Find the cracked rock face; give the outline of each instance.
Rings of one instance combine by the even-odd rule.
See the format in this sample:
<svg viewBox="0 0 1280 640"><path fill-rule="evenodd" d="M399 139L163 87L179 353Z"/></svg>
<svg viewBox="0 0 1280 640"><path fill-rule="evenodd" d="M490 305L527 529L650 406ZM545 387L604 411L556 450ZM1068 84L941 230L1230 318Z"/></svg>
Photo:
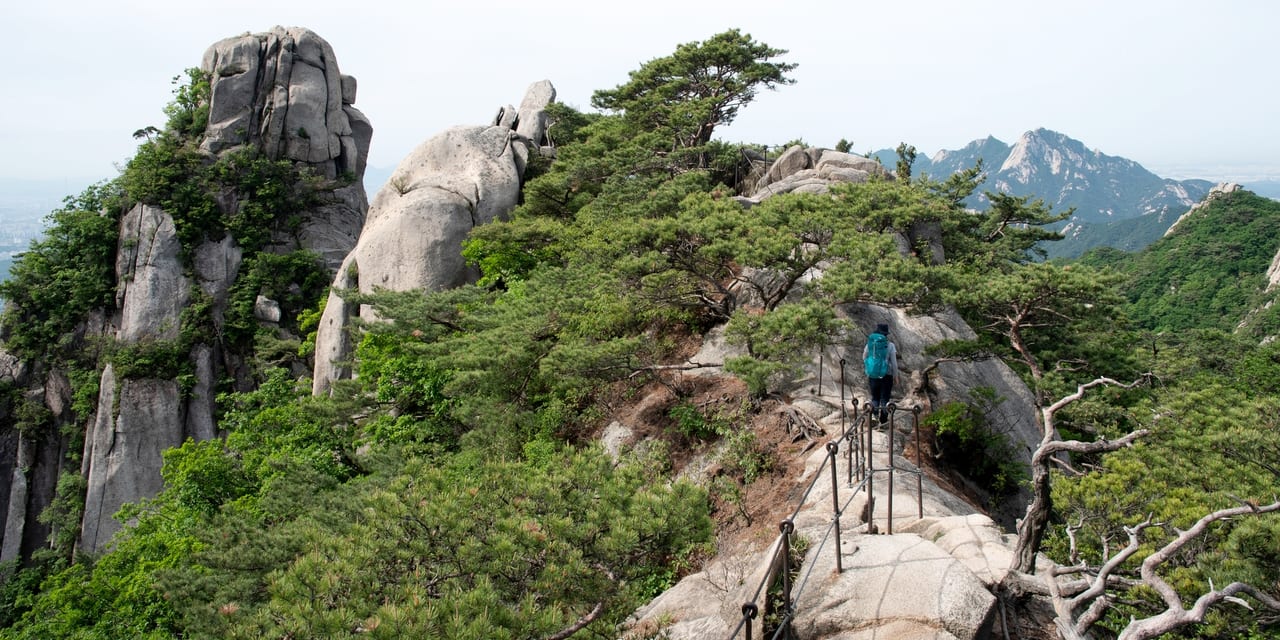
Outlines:
<svg viewBox="0 0 1280 640"><path fill-rule="evenodd" d="M461 254L462 243L473 227L506 217L519 203L522 175L530 153L536 153L545 136L545 107L554 100L555 90L548 81L531 84L519 109L503 107L490 126L463 126L451 128L427 140L402 160L373 201L355 249L345 258L334 283L334 289L356 289L367 294L377 289L439 291L473 282L479 273L467 266ZM331 293L319 326L313 387L316 394L326 391L334 380L349 377L350 373L341 363L350 360L352 348L345 334L349 322L362 311Z"/></svg>
<svg viewBox="0 0 1280 640"><path fill-rule="evenodd" d="M367 205L362 179L373 128L355 107L355 79L340 73L331 45L308 29L277 27L266 33L240 35L217 42L206 51L201 67L210 77L210 114L201 149L213 156L249 146L273 160L288 160L330 181L319 205L298 214L297 229L278 233L265 250L284 252L302 248L317 252L335 270L355 245L364 222ZM215 401L218 382L237 365L217 345L197 344L188 355L194 374L185 388L158 373L107 368L102 375L98 409L85 437L84 470L88 483L80 546L91 553L105 549L121 524L112 517L123 504L154 496L161 488L161 452L188 439L205 440L216 436ZM184 312L196 290L208 296L215 325L221 323L229 292L240 270L243 252L230 235L192 247L191 266L184 266L172 212L141 203L122 218L116 273L120 285L105 335L125 347L147 349L178 338ZM233 199L220 203L225 215L239 206ZM262 303L265 322L274 320L268 303Z"/></svg>
<svg viewBox="0 0 1280 640"><path fill-rule="evenodd" d="M209 46L200 68L210 76L211 88L209 118L201 148L214 155L248 145L255 146L272 159L286 159L310 169L317 176L341 181L321 205L302 213L295 237L274 237L274 243L282 252L302 247L320 254L330 270L336 269L355 244L365 220L368 199L362 183L372 136L372 124L355 106L357 83L354 77L341 74L333 49L327 41L308 29L276 27L267 32L227 38Z"/></svg>
<svg viewBox="0 0 1280 640"><path fill-rule="evenodd" d="M271 31L224 39L211 46L204 55L201 69L211 75L210 115L202 148L215 154L236 146L257 143L271 158L284 158L312 165L319 174L331 179L345 172L362 176L372 133L368 119L353 106L356 94L356 79L341 74L331 45L309 29L275 27Z"/></svg>

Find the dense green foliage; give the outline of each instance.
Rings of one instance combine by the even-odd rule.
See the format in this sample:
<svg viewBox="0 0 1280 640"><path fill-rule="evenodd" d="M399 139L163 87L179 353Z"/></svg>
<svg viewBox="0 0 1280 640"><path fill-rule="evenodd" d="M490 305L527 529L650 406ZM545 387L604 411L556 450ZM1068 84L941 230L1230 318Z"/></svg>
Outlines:
<svg viewBox="0 0 1280 640"><path fill-rule="evenodd" d="M113 302L115 291L115 255L118 233L118 189L115 183L102 183L89 188L77 198L68 197L61 208L48 216L46 234L15 259L8 279L0 284L0 297L8 303L0 322L6 348L11 352L26 359L43 358L56 361L74 358L75 328L89 311L105 307Z"/></svg>
<svg viewBox="0 0 1280 640"><path fill-rule="evenodd" d="M167 131L141 145L118 180L131 201L157 205L171 215L184 251L190 252L204 239L218 239L228 232L245 251L255 252L268 244L274 233L291 232L297 221L294 214L318 202L317 189L321 183L306 170L287 160L271 160L252 146L223 153L214 163L198 148L198 140L179 136ZM225 211L218 203L226 201L226 195L234 195L236 207Z"/></svg>
<svg viewBox="0 0 1280 640"><path fill-rule="evenodd" d="M1099 564L1104 543L1114 550L1128 541L1123 526L1132 526L1149 516L1164 526L1147 530L1140 559L1212 510L1239 505L1241 501L1268 503L1276 499L1276 487L1280 479L1280 396L1280 350L1274 344L1259 348L1251 342L1210 330L1200 330L1157 341L1159 359L1151 363L1163 384L1147 394L1111 398L1110 424L1099 425L1111 436L1133 419L1154 431L1136 446L1089 461L1101 465L1099 472L1076 478L1063 478L1054 484L1055 501L1065 522L1082 524L1076 537L1083 559ZM1280 519L1265 516L1254 520L1219 523L1197 545L1194 553L1177 555L1161 573L1183 593L1189 605L1192 596L1205 592L1211 579L1218 586L1239 579L1268 590L1280 579ZM1228 637L1258 624L1241 607L1220 608L1194 632L1199 637ZM1151 593L1138 592L1133 602L1119 608L1106 622L1113 630L1123 626L1131 613L1163 609ZM1057 529L1050 546L1054 555L1064 561L1069 559L1064 529Z"/></svg>
<svg viewBox="0 0 1280 640"><path fill-rule="evenodd" d="M1097 472L1078 477L1063 476L1054 482L1054 501L1063 522L1079 526L1075 536L1080 561L1098 564L1128 540L1123 529L1150 517L1161 526L1146 530L1137 562L1209 512L1247 502L1274 502L1280 473L1280 425L1276 424L1280 354L1274 343L1260 345L1258 339L1275 335L1280 325L1269 325L1264 275L1280 241L1275 224L1280 205L1243 191L1219 197L1180 223L1173 233L1136 255L1101 249L1082 256L1081 262L1121 274L1116 289L1130 300L1124 308L1136 327L1118 333L1130 342L1128 360L1155 374L1156 386L1145 392L1114 392L1071 408L1065 419L1070 428L1112 437L1142 426L1153 432L1134 447L1078 463L1098 466ZM1280 566L1280 519L1265 517L1216 524L1196 545L1194 552L1178 554L1160 572L1178 589L1187 605L1210 587L1239 579L1274 593ZM1275 631L1241 607L1221 607L1187 632L1196 637L1264 637ZM1123 627L1131 615L1144 616L1164 608L1151 591L1131 591L1105 618L1102 625L1113 632ZM1065 528L1055 528L1047 545L1058 561L1072 562Z"/></svg>
<svg viewBox="0 0 1280 640"><path fill-rule="evenodd" d="M1141 446L1105 457L1072 461L1096 472L1055 482L1056 517L1081 524L1081 551L1094 562L1123 529L1151 512L1177 527L1237 497L1268 501L1280 468L1276 423L1280 351L1213 332L1157 336L1132 330L1110 257L1072 266L1042 262L1041 243L1058 237L1046 228L1068 216L1030 198L988 193L992 208L973 214L962 206L983 178L981 165L938 182L909 175L914 149L904 144L899 179L834 186L828 194L785 194L745 208L732 197L739 178L738 149L712 137L763 89L788 84L793 65L772 60L783 53L732 30L644 64L624 85L594 94L593 105L609 113L585 114L557 104L550 110L556 162L535 166L513 219L476 229L463 252L484 274L479 283L443 292L342 293L380 318L360 328L354 378L319 398L288 369L305 347L257 326L252 307L260 294L281 303L283 329L300 336L318 319L325 278L313 255L260 253L274 233L289 231L291 213L314 202L309 177L247 149L211 163L193 146L207 117L207 79L195 71L178 91L165 132L152 132L116 185L87 195L16 268L20 282L47 284L62 300L0 287L22 315L5 314L6 342L30 357L55 355L61 337L85 312L111 302L116 213L128 201L152 202L173 211L184 248L229 232L247 252L218 332L210 301L196 295L178 341L103 350L124 374L161 371L182 379L182 354L212 334L237 353L256 354L257 387L219 396L221 440L188 443L164 453L164 492L119 514L131 521L108 554L66 560L80 476L71 473L50 518L60 552L22 571L12 566L0 595L0 638L545 637L584 623L583 637L610 637L633 608L675 581L712 539L709 492L672 479L662 446L614 460L587 441L617 398L654 379L678 351L677 337L718 325L746 354L725 364L758 396L767 396L817 350L848 339L852 328L836 312L844 305L875 302L922 313L951 305L979 332L976 339L939 345L939 358L1003 358L1023 375L1041 403L1101 374L1123 378L1154 370L1162 386L1094 396L1065 411L1060 424L1070 433L1112 436L1142 425L1155 431ZM755 402L709 412L679 396L664 415L675 443L692 447L718 439L727 453L720 478L708 488L722 504L741 500L741 486L772 471L777 459L740 426ZM1169 568L1187 595L1230 578L1276 585L1278 524L1261 520L1220 526L1198 551ZM986 425L1000 400L980 390L971 401L941 407L928 419L945 454L995 495L1022 482L1006 440ZM1223 614L1197 631L1220 638L1263 629L1250 619ZM1141 591L1115 608L1107 625L1154 610ZM1059 526L1046 549L1065 562L1069 547ZM92 196L123 193L107 211ZM218 208L227 193L242 203L233 213ZM1232 293L1221 304L1248 304L1250 295ZM5 389L4 402L19 407L17 389Z"/></svg>
<svg viewBox="0 0 1280 640"><path fill-rule="evenodd" d="M1081 258L1082 262L1108 265L1125 274L1129 280L1124 287L1130 302L1130 313L1137 326L1154 331L1179 331L1193 328L1234 329L1250 310L1261 308L1268 300L1261 295L1266 283L1266 274L1280 242L1280 203L1245 191L1217 196L1210 205L1185 218L1166 236L1138 254L1120 254L1114 251L1090 253ZM1276 333L1277 326L1259 327L1258 337Z"/></svg>
<svg viewBox="0 0 1280 640"><path fill-rule="evenodd" d="M729 30L703 42L681 44L672 55L650 61L630 74L630 82L613 89L596 91L592 98L593 107L622 113L629 130L654 136L659 150L671 155L668 160L675 169L684 166L703 169L710 167L708 148L715 128L732 122L742 107L750 103L760 90L794 82L785 75L797 65L769 61L787 52L769 47L736 30Z"/></svg>
<svg viewBox="0 0 1280 640"><path fill-rule="evenodd" d="M1017 491L1028 479L1028 475L1009 437L992 429L988 417L1004 399L997 397L991 388L974 389L971 402L953 402L942 406L925 417L923 424L932 431L939 461L977 483L997 500Z"/></svg>

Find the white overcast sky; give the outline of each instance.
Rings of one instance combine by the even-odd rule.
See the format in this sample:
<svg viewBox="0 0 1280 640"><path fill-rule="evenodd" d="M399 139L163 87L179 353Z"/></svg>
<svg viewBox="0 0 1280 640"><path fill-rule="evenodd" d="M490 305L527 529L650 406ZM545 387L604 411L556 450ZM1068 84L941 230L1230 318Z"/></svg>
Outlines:
<svg viewBox="0 0 1280 640"><path fill-rule="evenodd" d="M204 50L218 39L279 25L309 27L332 44L342 71L360 82L356 104L374 124L370 164L389 169L420 142L451 125L487 123L503 104L518 104L529 83L551 79L561 101L587 111L592 91L616 86L645 61L670 54L679 45L735 28L787 53L781 60L798 64L792 85L764 93L718 136L724 140L778 144L797 139L828 148L844 137L860 152L910 143L927 156L990 135L1012 144L1024 131L1046 126L1106 154L1130 158L1166 177L1239 180L1263 174L1280 177L1279 1L1267 0L1182 1L888 0L743 0L543 1L227 0L192 2L180 0L12 0L3 11L0 64L0 178L109 179L137 147L131 132L146 125L162 125L174 75L199 64Z"/></svg>

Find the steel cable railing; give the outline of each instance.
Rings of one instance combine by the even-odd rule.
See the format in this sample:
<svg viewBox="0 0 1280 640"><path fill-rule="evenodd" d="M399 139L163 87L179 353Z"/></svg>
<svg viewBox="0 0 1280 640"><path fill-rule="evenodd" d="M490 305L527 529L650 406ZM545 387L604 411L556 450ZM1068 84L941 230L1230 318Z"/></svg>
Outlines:
<svg viewBox="0 0 1280 640"><path fill-rule="evenodd" d="M760 617L762 605L766 615L773 613L769 590L780 581L777 629L771 637L776 639L788 637L791 622L796 613L795 604L807 584L815 563L810 563L793 591L791 552L794 545L795 521L829 465L832 488L832 518L813 553L814 558L819 557L833 535L836 567L838 573L844 572L841 548L841 516L860 492L867 491L867 533L876 533L874 483L875 473L887 473L887 534L893 534L893 496L895 472L899 470L916 475L917 516L923 518L922 475L919 418L921 411L918 406L911 410L913 435L915 439L916 469L899 468L894 461L897 403L889 404L887 429L889 466L876 467L874 463L872 412L869 403L860 407L856 398L849 404L854 408L853 420L849 420L844 393L846 382L844 374L845 360L841 359L840 401L841 407L841 434L826 444L827 454L791 515L779 523L779 534L771 545L762 578L755 588L750 599L743 603L739 620L729 636L729 640L741 637L753 640L754 622ZM846 443L847 488L851 490L842 504L840 499L837 463L841 441Z"/></svg>

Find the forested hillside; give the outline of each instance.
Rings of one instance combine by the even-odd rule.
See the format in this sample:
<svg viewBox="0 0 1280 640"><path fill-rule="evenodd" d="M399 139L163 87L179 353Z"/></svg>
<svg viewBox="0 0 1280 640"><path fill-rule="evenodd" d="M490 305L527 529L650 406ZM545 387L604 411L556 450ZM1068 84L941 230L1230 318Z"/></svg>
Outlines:
<svg viewBox="0 0 1280 640"><path fill-rule="evenodd" d="M818 193L787 193L743 206L758 170L743 159L770 149L714 137L760 94L792 83L786 52L731 30L646 63L615 87L594 93L591 113L553 104L556 159L531 161L520 205L508 219L475 229L463 253L482 275L476 283L441 292L339 293L374 310L356 332L355 376L314 397L303 367L323 302L307 254L258 252L243 269L254 275L230 301L227 339L247 354L243 379L223 385L217 401L219 438L187 441L164 452L163 490L118 515L129 524L103 553L78 553L77 533L84 506L83 476L66 473L45 516L52 537L41 551L5 567L0 609L1 638L616 638L626 617L714 552L716 523L736 514L744 487L771 471L777 458L742 427L823 346L848 337L847 306L867 302L917 315L953 308L977 331L977 339L931 345L930 358L963 361L1002 358L1022 376L1041 408L1103 376L1140 385L1102 389L1063 411L1058 427L1080 439L1116 438L1136 428L1152 432L1137 445L1112 454L1079 456L1053 475L1053 517L1042 549L1062 564L1098 567L1128 542L1134 526L1152 518L1098 616L1102 636L1167 608L1161 594L1136 586L1140 560L1210 511L1245 502L1270 504L1280 479L1280 346L1220 331L1156 333L1162 307L1125 303L1113 260L1063 266L1040 259L1062 213L1031 197L988 194L992 208L976 215L963 206L985 176L976 168L936 180L887 173ZM204 164L192 119L181 118L131 160L122 178L86 193L51 218L49 238L26 253L0 294L25 297L5 313L5 348L35 368L70 361L78 372L97 372L109 362L142 375L167 365L183 376L190 364L164 344L113 350L75 341L97 310L113 304L119 210L147 201L187 213L180 234L232 235L259 249L265 239L251 214L284 220L309 181L275 160L248 155L241 165ZM1165 562L1176 591L1187 601L1216 586L1244 580L1274 599L1280 579L1280 518L1264 516L1214 524L1195 548ZM697 405L673 374L712 327L745 354L723 363L748 391L730 407ZM652 417L652 441L614 460L592 438L646 384L666 385L681 398ZM1199 638L1274 637L1275 621L1240 608L1215 608L1206 623L1184 628ZM50 425L39 399L7 386L5 429L54 433L60 425L74 450L84 423ZM215 207L191 208L230 187L217 179L241 179L263 204L240 218L214 221ZM999 399L940 410L956 439L992 438L985 415ZM720 443L716 478L677 478L677 460ZM254 320L248 309L260 291L286 301L288 333ZM199 76L177 93L178 115L200 116ZM99 391L90 374L69 381L86 418ZM1242 292L1205 309L1222 316L1254 301ZM1247 197L1231 209L1242 227L1261 219ZM215 333L199 314L183 329Z"/></svg>
<svg viewBox="0 0 1280 640"><path fill-rule="evenodd" d="M1270 270L1280 244L1280 202L1245 191L1214 194L1207 203L1179 221L1169 234L1139 253L1100 250L1082 257L1081 263L1109 266L1127 276L1123 288L1130 303L1130 313L1137 326L1156 332L1174 332L1192 329L1214 329L1238 333L1258 340L1278 335L1280 323L1269 307L1274 298Z"/></svg>

